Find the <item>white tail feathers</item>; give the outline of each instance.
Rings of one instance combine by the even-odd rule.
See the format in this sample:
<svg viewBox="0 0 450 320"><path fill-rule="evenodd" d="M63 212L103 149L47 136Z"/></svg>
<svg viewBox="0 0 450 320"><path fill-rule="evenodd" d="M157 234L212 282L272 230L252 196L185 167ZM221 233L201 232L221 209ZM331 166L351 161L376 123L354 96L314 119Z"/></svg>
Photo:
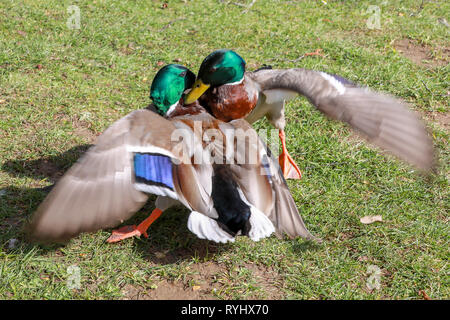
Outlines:
<svg viewBox="0 0 450 320"><path fill-rule="evenodd" d="M234 242L235 238L222 229L217 222L217 221L202 214L196 211L192 211L187 222L188 229L201 239L205 239L220 243ZM251 211L250 222L251 228L248 235L253 241L258 241L263 238L268 237L276 231L271 221L259 210L252 206Z"/></svg>
<svg viewBox="0 0 450 320"><path fill-rule="evenodd" d="M235 238L230 235L221 228L215 220L208 217L207 216L196 211L192 211L189 217L187 226L189 230L199 237L201 239L205 239L220 243L233 242L235 241Z"/></svg>
<svg viewBox="0 0 450 320"><path fill-rule="evenodd" d="M275 229L272 223L266 215L265 215L259 210L252 205L251 210L250 222L251 228L248 236L254 241L258 241L263 238L268 237L275 231Z"/></svg>

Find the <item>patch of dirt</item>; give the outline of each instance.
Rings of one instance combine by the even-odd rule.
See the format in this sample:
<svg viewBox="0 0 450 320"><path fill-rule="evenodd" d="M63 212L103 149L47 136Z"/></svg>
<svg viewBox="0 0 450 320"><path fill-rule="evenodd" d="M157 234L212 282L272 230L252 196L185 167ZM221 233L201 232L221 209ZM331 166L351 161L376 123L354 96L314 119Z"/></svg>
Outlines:
<svg viewBox="0 0 450 320"><path fill-rule="evenodd" d="M198 291L194 291L190 288L186 288L181 282L174 282L162 281L156 284L156 289L144 288L139 286L127 285L122 289L122 292L125 300L201 300L207 299L205 296L201 295ZM212 299L213 297L209 298Z"/></svg>
<svg viewBox="0 0 450 320"><path fill-rule="evenodd" d="M433 53L431 48L425 45L422 45L413 40L409 39L402 39L397 41L396 41L394 45L395 49L405 57L417 64L425 67L429 66L434 67L447 65L450 53L450 49L446 48L442 48L442 55L445 56L441 59L433 58Z"/></svg>
<svg viewBox="0 0 450 320"><path fill-rule="evenodd" d="M72 119L72 123L74 130L74 134L78 136L82 137L86 139L88 143L94 143L96 139L97 135L90 129L91 125L88 121L81 120L77 117L73 117Z"/></svg>
<svg viewBox="0 0 450 320"><path fill-rule="evenodd" d="M125 299L156 300L205 300L218 299L214 294L215 289L219 291L224 285L221 279L230 272L225 265L210 261L202 263L196 263L189 266L185 279L173 282L165 280L158 281L149 287L126 285L122 290ZM252 274L257 286L261 288L255 295L247 297L246 299L281 299L284 297L282 288L284 287L281 276L273 270L264 266L249 263L245 263L242 267L250 270Z"/></svg>
<svg viewBox="0 0 450 320"><path fill-rule="evenodd" d="M195 290L191 287L187 286L180 282L174 282L162 281L157 284L157 288L152 290L148 292L147 299L158 300L210 300L215 298L211 293L204 289Z"/></svg>
<svg viewBox="0 0 450 320"><path fill-rule="evenodd" d="M220 285L214 280L227 269L225 267L213 262L206 262L194 264L189 267L189 273L183 281L172 282L165 280L160 281L155 284L157 288L145 288L131 285L127 285L122 289L125 299L156 300L206 300L217 299L212 293L215 288Z"/></svg>
<svg viewBox="0 0 450 320"><path fill-rule="evenodd" d="M446 130L450 130L450 113L448 112L442 113L444 112L425 112L425 117L427 121L436 123L438 125Z"/></svg>
<svg viewBox="0 0 450 320"><path fill-rule="evenodd" d="M272 300L283 299L283 292L282 290L283 286L283 282L281 276L273 270L270 269L264 266L252 264L245 264L246 268L252 271L253 274L257 280L257 284L261 287L264 293L264 297L254 297L257 299L263 298L264 299L270 299Z"/></svg>

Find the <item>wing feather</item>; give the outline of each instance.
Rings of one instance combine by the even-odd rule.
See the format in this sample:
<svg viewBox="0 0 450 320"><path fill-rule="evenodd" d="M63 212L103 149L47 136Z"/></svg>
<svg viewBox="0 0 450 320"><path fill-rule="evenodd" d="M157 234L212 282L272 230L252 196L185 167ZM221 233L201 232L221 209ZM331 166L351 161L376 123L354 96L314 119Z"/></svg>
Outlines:
<svg viewBox="0 0 450 320"><path fill-rule="evenodd" d="M285 233L291 238L300 237L307 239L321 240L312 235L307 229L297 208L277 161L262 140L258 136L258 163L254 164L236 164L231 166L234 177L249 202L265 214L273 224L276 230L276 234L280 236ZM237 129L250 130L256 135L256 131L244 120L240 119L229 122Z"/></svg>
<svg viewBox="0 0 450 320"><path fill-rule="evenodd" d="M374 92L366 88L359 87L343 78L316 71L304 69L288 69L284 70L264 70L247 74L257 84L262 92L279 89L293 91L305 96L317 109L329 117L347 123L360 134L374 144L425 171L433 170L435 163L433 144L424 124L416 113L410 110L404 102L388 95Z"/></svg>
<svg viewBox="0 0 450 320"><path fill-rule="evenodd" d="M87 151L84 156L77 161L59 181L36 211L30 223L27 227L31 239L46 242L65 241L83 232L92 232L103 228L114 227L130 217L146 203L148 195L135 189L133 185L134 181L132 158L132 153L127 151L127 147L156 147L171 151L171 133L175 128L171 122L148 110L143 109L135 111L111 125L98 139L96 144Z"/></svg>

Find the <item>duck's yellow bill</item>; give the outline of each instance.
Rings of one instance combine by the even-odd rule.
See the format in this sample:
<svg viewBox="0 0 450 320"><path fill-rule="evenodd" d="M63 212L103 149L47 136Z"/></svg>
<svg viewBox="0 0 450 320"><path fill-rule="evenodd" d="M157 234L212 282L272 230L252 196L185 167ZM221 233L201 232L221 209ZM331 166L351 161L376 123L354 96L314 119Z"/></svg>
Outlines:
<svg viewBox="0 0 450 320"><path fill-rule="evenodd" d="M194 84L192 89L187 95L184 100L184 104L190 104L194 102L200 97L204 94L203 93L211 86L209 84L205 84L199 79L197 79Z"/></svg>

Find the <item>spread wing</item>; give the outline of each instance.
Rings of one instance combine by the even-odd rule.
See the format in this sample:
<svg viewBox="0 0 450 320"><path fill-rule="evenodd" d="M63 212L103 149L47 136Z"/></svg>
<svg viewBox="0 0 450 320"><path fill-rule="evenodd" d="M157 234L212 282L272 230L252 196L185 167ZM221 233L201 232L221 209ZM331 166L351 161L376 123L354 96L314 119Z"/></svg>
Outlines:
<svg viewBox="0 0 450 320"><path fill-rule="evenodd" d="M278 162L273 156L270 150L258 136L256 132L245 120L240 119L229 122L236 130L243 130L251 140L257 140L257 143L252 144L252 148L247 147L245 150L250 153L255 152L257 156L256 162L251 161L251 158L247 157L245 163L239 163L238 158L235 164L231 166L235 178L249 202L265 214L271 221L275 227L277 235L281 236L284 232L291 238L300 237L311 239L319 240L308 231L298 210L279 166ZM242 136L238 131L237 135Z"/></svg>
<svg viewBox="0 0 450 320"><path fill-rule="evenodd" d="M59 181L36 211L27 229L31 239L45 242L52 241L63 241L71 238L82 232L92 232L103 228L114 227L130 217L146 203L148 196L134 187L133 152L128 151L130 147L170 155L171 145L171 133L174 128L171 122L151 111L145 109L135 111L111 125L98 139L96 145L90 148L83 157L79 159Z"/></svg>
<svg viewBox="0 0 450 320"><path fill-rule="evenodd" d="M432 141L419 117L402 102L390 96L374 92L366 88L362 88L341 77L322 72L304 69L288 69L284 70L263 70L248 74L250 78L256 82L266 97L266 104L278 103L286 97L286 92L295 92L305 96L317 109L329 117L347 123L374 144L425 171L432 170L434 163L434 155Z"/></svg>

